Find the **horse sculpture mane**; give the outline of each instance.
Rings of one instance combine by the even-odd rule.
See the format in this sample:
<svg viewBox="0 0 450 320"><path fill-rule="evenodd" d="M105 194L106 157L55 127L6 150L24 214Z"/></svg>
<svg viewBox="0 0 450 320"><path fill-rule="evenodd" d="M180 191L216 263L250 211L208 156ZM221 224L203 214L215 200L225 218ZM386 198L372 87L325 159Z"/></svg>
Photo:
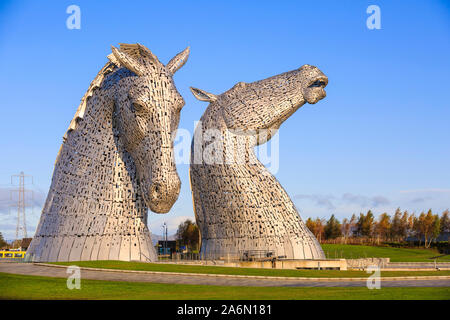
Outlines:
<svg viewBox="0 0 450 320"><path fill-rule="evenodd" d="M180 185L174 162L172 136L178 125L180 111L184 103L173 82L172 76L186 61L189 54L189 48L178 54L164 66L152 52L140 44L121 44L120 49L112 48L113 53L108 56L109 60L93 80L84 96L63 138L63 142L57 156L51 185L35 236L27 252L27 259L34 261L124 260L153 261L157 259L147 224L147 208L157 213L167 213L179 195Z"/></svg>

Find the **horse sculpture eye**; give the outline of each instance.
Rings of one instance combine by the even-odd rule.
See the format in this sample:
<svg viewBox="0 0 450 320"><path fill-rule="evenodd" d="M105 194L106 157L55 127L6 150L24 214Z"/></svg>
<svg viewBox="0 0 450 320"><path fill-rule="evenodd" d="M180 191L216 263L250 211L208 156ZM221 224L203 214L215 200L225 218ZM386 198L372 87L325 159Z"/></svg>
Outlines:
<svg viewBox="0 0 450 320"><path fill-rule="evenodd" d="M136 103L132 103L132 110L135 112L142 112L144 110L144 106L142 104Z"/></svg>

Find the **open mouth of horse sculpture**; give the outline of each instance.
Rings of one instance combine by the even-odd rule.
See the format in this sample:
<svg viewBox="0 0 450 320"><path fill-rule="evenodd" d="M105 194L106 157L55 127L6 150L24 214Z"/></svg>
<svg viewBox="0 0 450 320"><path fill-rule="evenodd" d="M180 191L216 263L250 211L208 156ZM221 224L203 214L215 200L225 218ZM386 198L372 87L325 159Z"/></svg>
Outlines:
<svg viewBox="0 0 450 320"><path fill-rule="evenodd" d="M185 102L178 92L172 79L173 75L188 60L189 48L180 53L164 66L148 48L139 44L121 44L119 49L113 47L108 62L100 71L88 89L70 125L56 159L52 182L35 236L27 252L27 259L34 261L124 260L155 261L157 257L147 225L147 209L160 214L168 212L178 197L181 183L176 170L173 149L173 140L179 121L180 111Z"/></svg>
<svg viewBox="0 0 450 320"><path fill-rule="evenodd" d="M326 96L326 92L324 88L326 87L328 83L328 79L326 76L322 75L316 75L318 76L313 76L313 77L303 90L303 95L307 103L314 104Z"/></svg>

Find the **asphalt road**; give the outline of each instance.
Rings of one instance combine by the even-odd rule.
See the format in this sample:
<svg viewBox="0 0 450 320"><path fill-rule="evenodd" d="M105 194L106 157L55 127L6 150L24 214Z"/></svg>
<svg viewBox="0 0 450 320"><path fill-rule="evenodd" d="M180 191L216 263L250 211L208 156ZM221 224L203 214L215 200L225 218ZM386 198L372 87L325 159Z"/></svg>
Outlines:
<svg viewBox="0 0 450 320"><path fill-rule="evenodd" d="M187 275L159 274L131 273L123 272L114 272L91 270L81 270L81 279L116 281L139 282L164 283L179 284L213 285L230 286L254 286L269 287L273 286L282 287L366 287L366 281L361 281L335 280L331 281L301 280L259 279L228 277L195 276ZM36 265L29 263L0 263L0 272L25 275L31 275L51 277L66 278L69 276L66 272L66 268L60 268ZM382 280L381 287L450 287L450 280L446 279L442 280Z"/></svg>

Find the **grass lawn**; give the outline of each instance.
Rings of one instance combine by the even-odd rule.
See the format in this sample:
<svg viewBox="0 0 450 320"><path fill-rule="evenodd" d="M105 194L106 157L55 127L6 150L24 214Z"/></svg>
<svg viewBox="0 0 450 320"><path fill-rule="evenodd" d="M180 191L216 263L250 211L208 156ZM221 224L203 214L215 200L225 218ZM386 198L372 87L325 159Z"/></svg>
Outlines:
<svg viewBox="0 0 450 320"><path fill-rule="evenodd" d="M287 270L271 269L249 268L222 267L212 266L201 266L185 265L137 262L113 261L79 261L77 262L56 262L52 264L61 265L76 265L80 267L105 268L110 269L133 270L168 272L199 273L238 275L273 276L294 277L315 277L319 278L330 277L367 277L370 275L364 271L350 271L328 270ZM381 277L404 276L418 276L422 275L443 276L450 276L450 271L381 271Z"/></svg>
<svg viewBox="0 0 450 320"><path fill-rule="evenodd" d="M389 300L422 299L450 300L450 288L383 288L379 290L353 287L344 288L336 287L244 287L219 286L193 285L120 282L93 280L81 280L81 290L69 290L66 286L66 279L34 276L28 276L0 273L0 299L133 299L190 300L211 299L252 300L275 299L291 300L298 299L317 299L326 300L341 299L360 300L385 299Z"/></svg>
<svg viewBox="0 0 450 320"><path fill-rule="evenodd" d="M436 257L436 262L450 262L450 255L442 255L437 250L431 249L416 249L404 248L382 247L358 245L325 244L321 244L327 258L348 258L346 259L359 258L372 257L385 258L389 257L391 262L433 262Z"/></svg>

